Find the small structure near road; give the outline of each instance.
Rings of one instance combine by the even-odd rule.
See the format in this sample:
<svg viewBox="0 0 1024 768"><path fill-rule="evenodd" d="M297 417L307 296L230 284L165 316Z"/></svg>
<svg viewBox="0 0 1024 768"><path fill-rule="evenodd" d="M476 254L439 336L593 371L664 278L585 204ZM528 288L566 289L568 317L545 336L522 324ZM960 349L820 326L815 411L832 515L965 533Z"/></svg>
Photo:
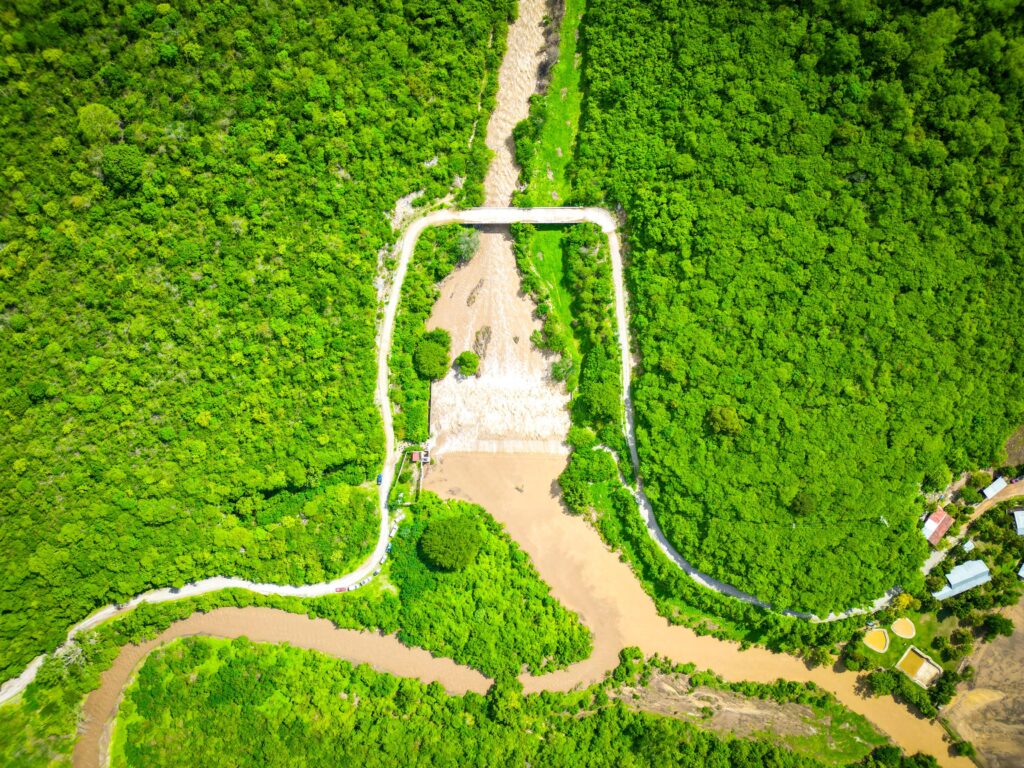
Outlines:
<svg viewBox="0 0 1024 768"><path fill-rule="evenodd" d="M1009 485L1004 477L998 478L988 486L982 490L982 493L986 499L991 499L1004 489Z"/></svg>
<svg viewBox="0 0 1024 768"><path fill-rule="evenodd" d="M954 567L947 576L948 585L941 590L932 594L935 599L940 601L967 591L990 581L991 574L986 564L981 560L970 560Z"/></svg>
<svg viewBox="0 0 1024 768"><path fill-rule="evenodd" d="M974 550L976 546L973 539L969 539L961 545L962 550L966 553L968 553Z"/></svg>
<svg viewBox="0 0 1024 768"><path fill-rule="evenodd" d="M1024 536L1024 507L1014 508L1011 512L1013 516L1015 525L1015 530L1018 536Z"/></svg>
<svg viewBox="0 0 1024 768"><path fill-rule="evenodd" d="M941 508L937 508L925 521L922 532L927 540L933 547L937 547L941 539L949 529L953 522L953 518Z"/></svg>
<svg viewBox="0 0 1024 768"><path fill-rule="evenodd" d="M895 666L914 682L923 688L927 688L942 675L942 668L927 655L914 646L909 646Z"/></svg>

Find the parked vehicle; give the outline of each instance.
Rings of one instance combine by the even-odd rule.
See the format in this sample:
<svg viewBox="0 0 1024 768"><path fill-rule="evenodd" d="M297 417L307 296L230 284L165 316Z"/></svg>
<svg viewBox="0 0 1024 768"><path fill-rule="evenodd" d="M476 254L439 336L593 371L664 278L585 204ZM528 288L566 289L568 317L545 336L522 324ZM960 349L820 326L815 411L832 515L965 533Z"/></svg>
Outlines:
<svg viewBox="0 0 1024 768"><path fill-rule="evenodd" d="M376 483L378 486L382 485L383 480L383 476L382 474L378 474L376 481Z"/></svg>
<svg viewBox="0 0 1024 768"><path fill-rule="evenodd" d="M339 587L335 589L335 592L339 593L343 593L348 591L350 589L347 587L342 586L344 587Z"/></svg>

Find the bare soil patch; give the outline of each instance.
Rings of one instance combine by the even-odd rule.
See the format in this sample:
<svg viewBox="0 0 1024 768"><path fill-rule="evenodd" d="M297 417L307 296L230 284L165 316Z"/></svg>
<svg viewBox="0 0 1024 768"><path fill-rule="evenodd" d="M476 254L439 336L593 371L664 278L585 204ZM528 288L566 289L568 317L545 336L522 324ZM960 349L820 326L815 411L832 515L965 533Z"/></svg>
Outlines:
<svg viewBox="0 0 1024 768"><path fill-rule="evenodd" d="M1006 444L1006 448L1008 456L1007 460L1009 464L1014 465L1024 464L1024 424L1011 435Z"/></svg>
<svg viewBox="0 0 1024 768"><path fill-rule="evenodd" d="M631 708L693 722L703 729L739 737L748 737L768 731L777 736L814 736L819 732L812 723L816 715L810 707L794 703L783 703L750 697L737 693L701 686L691 689L688 675L655 672L646 686L626 686L610 694Z"/></svg>
<svg viewBox="0 0 1024 768"><path fill-rule="evenodd" d="M1014 621L1016 629L1011 637L999 637L990 643L980 645L969 661L976 671L974 679L964 685L944 713L960 736L972 742L977 749L980 762L987 768L1019 768L1024 765L1024 602L1020 602L1005 613Z"/></svg>

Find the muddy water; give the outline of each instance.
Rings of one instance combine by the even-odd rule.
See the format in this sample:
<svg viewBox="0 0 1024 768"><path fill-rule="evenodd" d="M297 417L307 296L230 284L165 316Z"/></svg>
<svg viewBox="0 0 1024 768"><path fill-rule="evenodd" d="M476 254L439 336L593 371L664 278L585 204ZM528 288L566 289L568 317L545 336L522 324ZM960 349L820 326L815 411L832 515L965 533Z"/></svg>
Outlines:
<svg viewBox="0 0 1024 768"><path fill-rule="evenodd" d="M139 645L126 646L110 669L103 673L99 688L87 697L80 737L73 754L74 768L92 768L106 764L105 751L109 743L110 727L123 691L140 663L153 649L175 638L200 635L222 638L246 637L255 642L288 643L296 647L317 651L356 663L366 663L381 671L441 684L451 693L460 694L470 691L485 693L489 680L472 669L460 666L448 659L434 658L427 651L406 647L392 636L338 629L328 621L266 608L219 608L206 614L196 614L174 624L153 640Z"/></svg>
<svg viewBox="0 0 1024 768"><path fill-rule="evenodd" d="M454 371L431 388L431 448L436 458L449 451L520 452L566 454L564 440L569 427L568 396L563 387L550 381L550 360L533 347L529 335L541 325L533 317L534 303L519 294L519 281L507 228L481 233L479 249L469 263L449 276L440 286L441 294L427 326L445 328L452 336L453 354L475 349L482 358L477 376L461 378Z"/></svg>
<svg viewBox="0 0 1024 768"><path fill-rule="evenodd" d="M542 0L518 0L518 18L508 30L506 53L499 69L496 104L488 123L485 143L495 153L485 178L485 207L503 207L509 204L518 179L518 167L515 163L512 129L528 116L530 97L535 93L538 83L538 71L543 58L544 32L542 21L546 12L546 3Z"/></svg>
<svg viewBox="0 0 1024 768"><path fill-rule="evenodd" d="M429 475L428 487L441 495L478 502L507 527L510 534L530 556L555 597L577 613L594 634L595 651L592 657L565 670L538 678L524 678L526 691L565 690L597 681L616 664L619 648L636 645L646 654L659 654L679 663L692 662L700 668L709 668L731 681L770 682L780 678L813 682L833 693L845 706L863 715L907 751L933 753L943 766L970 768L970 761L948 755L941 726L916 717L890 698L867 699L857 691L857 674L824 668L809 670L798 659L756 648L741 651L737 644L700 636L685 628L671 625L660 615L628 566L605 546L589 523L563 512L553 484L565 461L554 456L450 454Z"/></svg>
<svg viewBox="0 0 1024 768"><path fill-rule="evenodd" d="M532 346L530 336L541 324L533 318L534 304L521 293L508 227L490 227L481 232L479 249L473 258L440 285L441 295L428 322L428 328L444 328L451 334L453 355L474 349L482 358L478 376L462 379L453 372L431 388L431 447L435 458L452 451L567 454L564 441L569 425L567 410L568 396L561 385L550 381L551 361ZM485 180L486 206L508 206L520 172L514 161L511 133L514 125L527 117L530 96L535 92L544 43L542 20L547 8L541 0L520 0L518 18L509 31L507 52L500 67L497 105L488 123L486 144L495 152Z"/></svg>

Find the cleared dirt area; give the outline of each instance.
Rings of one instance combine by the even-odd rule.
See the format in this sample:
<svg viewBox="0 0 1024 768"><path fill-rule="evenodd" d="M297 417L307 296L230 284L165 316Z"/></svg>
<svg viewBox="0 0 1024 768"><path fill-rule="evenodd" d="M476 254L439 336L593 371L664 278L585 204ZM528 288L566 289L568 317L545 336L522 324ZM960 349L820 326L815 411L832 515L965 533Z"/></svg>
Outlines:
<svg viewBox="0 0 1024 768"><path fill-rule="evenodd" d="M1006 444L1006 448L1008 456L1008 464L1015 465L1024 464L1024 424L1011 435Z"/></svg>
<svg viewBox="0 0 1024 768"><path fill-rule="evenodd" d="M569 427L568 396L563 386L550 380L550 361L533 346L529 337L541 324L533 318L534 302L520 294L520 284L507 227L495 227L481 233L479 249L472 259L440 284L441 295L427 324L431 328L443 327L451 334L453 355L476 348L482 359L478 375L464 379L453 372L432 387L430 423L432 452L437 458L449 451L567 454L564 440Z"/></svg>
<svg viewBox="0 0 1024 768"><path fill-rule="evenodd" d="M819 733L813 722L817 717L810 707L794 703L781 703L702 686L691 689L688 675L655 672L646 686L625 686L610 695L632 708L698 723L701 728L723 734L745 737L768 731L777 736L813 736Z"/></svg>
<svg viewBox="0 0 1024 768"><path fill-rule="evenodd" d="M946 709L944 713L960 736L972 742L977 749L980 762L988 768L1019 768L1024 765L1024 602L1019 602L1005 614L1014 621L1016 630L1011 637L1000 637L988 644L981 645L969 661L976 671L974 679L961 687L961 691Z"/></svg>

